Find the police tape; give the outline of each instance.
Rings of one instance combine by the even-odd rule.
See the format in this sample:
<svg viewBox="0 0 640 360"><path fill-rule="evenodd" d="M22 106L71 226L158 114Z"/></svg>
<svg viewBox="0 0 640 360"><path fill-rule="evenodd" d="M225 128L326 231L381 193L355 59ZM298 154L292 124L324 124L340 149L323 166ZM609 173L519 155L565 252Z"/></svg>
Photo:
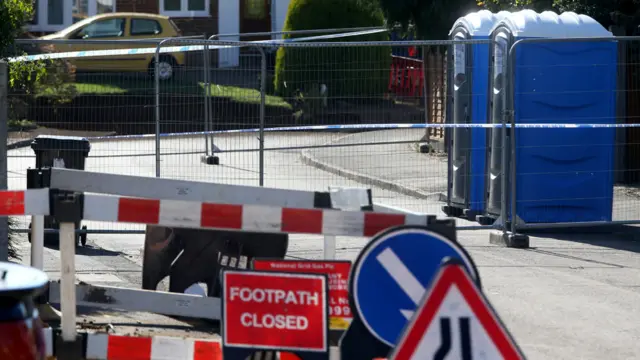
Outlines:
<svg viewBox="0 0 640 360"><path fill-rule="evenodd" d="M369 130L410 129L445 128L464 128L499 129L504 126L501 124L442 124L438 123L428 124L409 124L389 123L387 124L356 124L334 125L301 126L281 127L275 127L261 129L266 132L295 132L310 131ZM582 124L560 123L556 124L534 123L529 124L516 124L515 128L538 129L589 129L612 128L639 128L640 124ZM253 133L261 132L260 128L252 128L248 129L241 129L206 131L185 132L169 133L160 133L158 137L183 137L222 134ZM87 140L106 140L156 138L156 134L138 134L134 135L124 135L106 136L86 137ZM511 128L511 124L506 124L506 128Z"/></svg>
<svg viewBox="0 0 640 360"><path fill-rule="evenodd" d="M234 48L250 46L246 44L253 44L276 45L287 43L311 41L318 40L328 40L332 39L367 35L379 33L388 31L385 29L372 29L345 33L322 35L290 39L274 40L264 40L248 42L237 42L237 45L213 45L216 43L235 43L231 41L211 41L212 45L200 45L170 46L160 48L160 53L170 53L181 52L202 51L207 46L211 50ZM48 59L62 59L71 58L128 55L155 54L157 47L150 47L146 48L112 49L53 53L21 56L9 58L8 62L19 62L34 61ZM117 45L109 43L104 45L110 46Z"/></svg>

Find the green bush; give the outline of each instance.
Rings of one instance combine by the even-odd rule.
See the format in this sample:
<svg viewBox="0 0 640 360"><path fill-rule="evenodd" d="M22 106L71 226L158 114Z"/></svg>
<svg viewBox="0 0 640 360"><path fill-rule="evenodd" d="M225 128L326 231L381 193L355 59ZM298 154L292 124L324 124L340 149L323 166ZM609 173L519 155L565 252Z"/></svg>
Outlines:
<svg viewBox="0 0 640 360"><path fill-rule="evenodd" d="M315 94L323 83L328 87L328 97L381 97L386 89L390 69L391 55L391 47L369 46L362 47L352 46L343 46L339 47L281 47L277 52L274 84L277 95L290 98L299 92L303 94ZM381 27L385 25L384 17L380 8L371 1L357 0L291 0L284 26L284 31L338 28L369 27ZM390 38L386 32L374 34L320 41L347 42L386 41ZM302 37L307 35L292 36L288 35L284 38Z"/></svg>
<svg viewBox="0 0 640 360"><path fill-rule="evenodd" d="M25 125L30 123L25 117L31 100L40 91L46 89L55 93L54 103L65 103L74 93L73 83L75 71L66 60L43 60L32 62L13 62L9 63L9 115L9 125ZM24 36L24 25L33 17L33 0L0 0L0 60L5 60L10 57L24 55L27 51L21 46L16 46L15 39ZM20 260L17 248L18 237L16 231L18 224L14 218L8 218L9 232L9 260Z"/></svg>

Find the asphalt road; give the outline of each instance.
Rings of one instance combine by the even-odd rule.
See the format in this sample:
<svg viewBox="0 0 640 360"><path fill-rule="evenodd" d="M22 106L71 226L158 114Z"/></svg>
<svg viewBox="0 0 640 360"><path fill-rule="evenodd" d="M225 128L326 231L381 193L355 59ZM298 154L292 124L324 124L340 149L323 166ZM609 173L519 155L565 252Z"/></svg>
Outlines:
<svg viewBox="0 0 640 360"><path fill-rule="evenodd" d="M521 250L500 248L489 244L487 230L459 231L459 241L469 251L479 268L485 292L529 359L640 359L640 277L640 235L633 229L619 229L608 233L554 234L531 238L531 249ZM89 235L89 248L77 250L78 279L89 283L133 287L139 287L143 235ZM199 155L166 155L162 157L161 175L165 177L254 185L258 183L258 157L256 151L221 154L221 166L208 166L200 164ZM321 190L331 186L362 186L357 183L304 164L300 161L300 150L267 151L265 158L265 185L271 187L314 190ZM154 156L140 156L153 153L154 143L148 139L135 141L93 142L87 170L115 173L152 176L156 173ZM431 213L438 212L441 204L434 199L420 199L373 187L374 201L417 211ZM299 133L285 135L267 134L266 147L297 146L325 143L343 136L339 134L322 134ZM10 177L9 186L14 189L25 188L25 168L35 165L32 154L29 148L11 151L9 165ZM293 235L289 255L306 258L322 258L322 237ZM253 134L218 136L215 144L223 150L257 148L258 142ZM162 153L200 151L205 147L202 139L175 138L162 141ZM338 258L353 260L367 239L340 237L338 241ZM55 279L58 275L59 261L57 249L47 248L45 252L45 270ZM92 229L136 228L128 225L86 223ZM20 246L28 263L28 245L25 239ZM402 159L386 158L387 164L402 164Z"/></svg>

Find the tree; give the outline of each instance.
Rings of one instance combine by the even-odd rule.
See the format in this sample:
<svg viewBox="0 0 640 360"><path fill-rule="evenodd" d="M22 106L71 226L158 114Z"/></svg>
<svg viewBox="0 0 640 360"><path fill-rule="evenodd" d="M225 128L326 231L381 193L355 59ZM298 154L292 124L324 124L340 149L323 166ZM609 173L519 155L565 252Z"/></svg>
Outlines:
<svg viewBox="0 0 640 360"><path fill-rule="evenodd" d="M640 0L481 0L480 5L492 11L506 10L511 11L525 8L540 11L550 10L560 13L569 11L590 16L607 28L611 25L616 24L624 26L634 23L636 27L640 22Z"/></svg>
<svg viewBox="0 0 640 360"><path fill-rule="evenodd" d="M504 10L509 11L516 11L522 9L531 9L539 12L553 9L553 0L480 0L477 4L493 12L496 12Z"/></svg>
<svg viewBox="0 0 640 360"><path fill-rule="evenodd" d="M24 52L16 48L15 43L15 39L20 36L23 32L24 25L32 18L34 9L31 0L2 0L0 3L0 59L5 60L12 56L22 55ZM9 84L13 91L17 86L26 92L33 91L32 87L46 75L45 62L10 62Z"/></svg>
<svg viewBox="0 0 640 360"><path fill-rule="evenodd" d="M33 6L31 1L23 0L4 0L0 2L0 56L5 57L13 46L15 38L19 36L25 23L29 21L33 15Z"/></svg>
<svg viewBox="0 0 640 360"><path fill-rule="evenodd" d="M428 40L442 40L447 39L448 33L455 21L460 17L468 13L480 9L475 0L365 0L378 3L383 10L387 22L390 26L399 25L406 31L411 24L414 28L417 39Z"/></svg>
<svg viewBox="0 0 640 360"><path fill-rule="evenodd" d="M639 23L638 18L640 7L640 0L554 0L554 7L559 11L571 11L588 15L592 17L607 28L615 23L622 25L628 20L634 21L636 28Z"/></svg>

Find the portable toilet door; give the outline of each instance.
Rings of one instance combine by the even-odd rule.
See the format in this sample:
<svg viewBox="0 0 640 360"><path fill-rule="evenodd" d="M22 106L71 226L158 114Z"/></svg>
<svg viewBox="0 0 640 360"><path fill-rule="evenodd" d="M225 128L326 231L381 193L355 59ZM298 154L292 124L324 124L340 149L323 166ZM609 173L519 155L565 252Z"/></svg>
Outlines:
<svg viewBox="0 0 640 360"><path fill-rule="evenodd" d="M549 11L538 13L531 10L523 10L509 15L496 24L492 32L491 86L492 98L489 109L490 124L502 124L506 109L512 109L516 124L573 124L565 128L552 127L520 128L507 131L507 142L502 145L502 128L493 128L490 132L486 186L486 214L478 219L482 223L491 223L501 216L503 198L507 199L506 214L511 219L511 211L515 210L517 223L541 223L610 221L612 212L615 130L611 128L594 128L589 124L612 124L616 123L617 57L617 43L611 40L571 41L570 38L611 38L612 34L590 17L569 12L558 14ZM550 42L526 42L516 46L511 63L508 57L511 46L519 39L565 38L570 40ZM516 209L511 209L511 176L511 170L515 170ZM515 136L515 169L510 169L511 153L511 136ZM508 181L507 195L502 193L502 181ZM502 163L503 151L507 159L506 165Z"/></svg>
<svg viewBox="0 0 640 360"><path fill-rule="evenodd" d="M485 213L477 219L480 224L487 225L493 223L501 213L502 193L502 182L503 174L507 173L508 169L503 169L502 148L503 135L502 128L493 126L486 131L486 139L488 146L485 156L485 177L485 187L483 195L485 199ZM508 52L512 39L511 35L505 32L498 32L494 35L491 47L490 69L489 73L490 81L489 89L488 122L493 125L502 124L505 116L508 99L506 84L508 68Z"/></svg>
<svg viewBox="0 0 640 360"><path fill-rule="evenodd" d="M450 32L450 39L461 43L452 44L449 52L452 65L449 70L450 93L448 97L449 123L458 124L477 124L486 123L489 61L489 37L492 27L501 19L507 16L510 12L503 11L495 14L487 10L481 10L459 18L454 24ZM449 131L447 137L449 154L448 169L448 182L447 205L442 207L442 211L449 216L462 216L475 222L475 216L484 213L484 179L486 139L486 130L481 128L453 128ZM464 40L487 40L486 43L465 44Z"/></svg>

